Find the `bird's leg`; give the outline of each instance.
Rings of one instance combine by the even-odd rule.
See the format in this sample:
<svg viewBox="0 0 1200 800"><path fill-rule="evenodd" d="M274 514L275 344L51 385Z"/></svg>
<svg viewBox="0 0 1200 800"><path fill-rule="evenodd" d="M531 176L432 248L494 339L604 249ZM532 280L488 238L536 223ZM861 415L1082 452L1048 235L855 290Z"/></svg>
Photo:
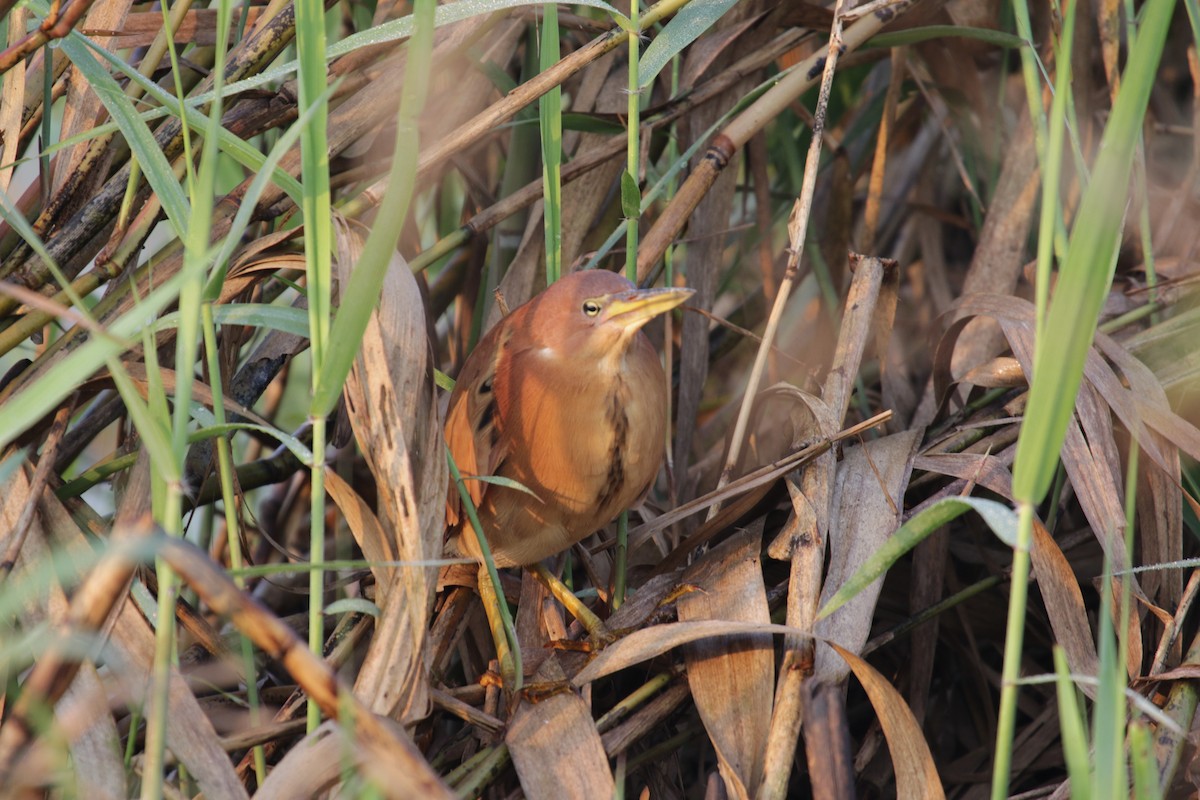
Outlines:
<svg viewBox="0 0 1200 800"><path fill-rule="evenodd" d="M593 646L598 649L612 642L615 638L604 624L561 580L556 577L541 563L529 567L531 572L547 589L585 629Z"/></svg>
<svg viewBox="0 0 1200 800"><path fill-rule="evenodd" d="M510 649L499 607L499 602L506 602L498 595L497 590L493 585L486 565L480 565L477 579L479 592L496 650L504 686L508 690L518 690L520 687L512 653Z"/></svg>

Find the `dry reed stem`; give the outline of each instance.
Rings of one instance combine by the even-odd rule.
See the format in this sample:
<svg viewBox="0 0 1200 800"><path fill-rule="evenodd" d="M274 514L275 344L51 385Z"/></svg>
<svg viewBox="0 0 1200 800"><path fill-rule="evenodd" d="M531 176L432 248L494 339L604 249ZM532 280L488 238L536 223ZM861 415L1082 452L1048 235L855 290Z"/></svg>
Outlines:
<svg viewBox="0 0 1200 800"><path fill-rule="evenodd" d="M454 155L462 152L485 137L510 120L519 112L596 60L626 43L629 33L615 28L560 60L557 64L516 87L503 98L477 115L469 122L445 137L421 154L418 164L418 177L427 176L430 171ZM661 0L643 14L640 22L643 31L673 14L689 0ZM381 196L387 182L381 179L368 190L376 196Z"/></svg>
<svg viewBox="0 0 1200 800"><path fill-rule="evenodd" d="M70 639L79 633L100 630L113 609L125 596L125 588L136 565L122 545L141 541L150 535L154 526L147 515L128 528L116 528L113 534L114 548L89 574L72 597L67 615L59 627L56 642L37 662L23 684L21 695L13 705L9 718L0 729L0 785L7 783L10 771L19 765L21 757L29 746L34 729L32 719L41 710L52 706L69 686L81 664L71 656Z"/></svg>
<svg viewBox="0 0 1200 800"><path fill-rule="evenodd" d="M357 699L322 658L312 653L302 639L275 615L244 593L201 551L181 540L164 539L159 554L214 612L228 619L270 657L279 661L328 717L341 720L352 728L358 741L374 759L379 759L375 766L396 782L386 789L393 796L451 797L450 793L409 738L374 714Z"/></svg>
<svg viewBox="0 0 1200 800"><path fill-rule="evenodd" d="M11 573L24 544L25 539L34 520L39 498L47 486L55 461L56 454L65 432L75 405L73 397L57 411L41 452L29 487L29 498L23 510L6 548L0 555L0 583L6 580Z"/></svg>
<svg viewBox="0 0 1200 800"><path fill-rule="evenodd" d="M699 167L691 173L667 208L642 240L639 248L638 275L640 282L645 280L683 229L691 214L735 153L755 134L816 83L816 75L823 72L827 56L816 53L795 66L773 87L742 113L715 137ZM838 55L852 52L881 30L883 26L905 12L912 4L911 0L899 0L895 4L860 20L849 28L842 37Z"/></svg>
<svg viewBox="0 0 1200 800"><path fill-rule="evenodd" d="M883 424L892 418L891 412L885 411L850 427L827 439L811 444L772 463L763 466L732 481L725 486L686 503L635 528L630 531L630 545L631 551L646 542L653 533L660 531L689 516L757 488L767 487L780 477L827 451L836 443L846 439L856 437L861 433ZM675 551L684 553L702 544L700 535L708 524L682 543ZM612 542L606 540L593 550L598 551L612 546ZM718 531L708 531L708 536L715 535Z"/></svg>
<svg viewBox="0 0 1200 800"><path fill-rule="evenodd" d="M59 11L57 1L51 8L51 15L39 25L37 29L26 36L17 43L0 53L0 75L9 71L13 66L44 45L55 39L60 39L68 35L77 23L86 13L95 0L71 0L65 9Z"/></svg>
<svg viewBox="0 0 1200 800"><path fill-rule="evenodd" d="M831 514L832 490L836 462L813 463L804 474L806 493L793 492L793 502L804 504L796 510L809 510L803 519L799 513L792 517L772 546L772 554L780 557L789 548L791 561L787 613L788 624L799 630L812 631L819 596L827 530ZM842 419L848 407L851 389L859 368L887 270L895 271L894 263L875 258L858 258L832 365L821 396L829 413L835 421ZM786 790L788 754L794 751L802 722L801 687L812 672L815 655L813 638L789 637L782 662L766 756L766 776L760 798L781 797Z"/></svg>
<svg viewBox="0 0 1200 800"><path fill-rule="evenodd" d="M723 487L730 481L735 466L740 458L750 414L783 311L799 271L799 261L804 244L819 165L828 100L838 59L844 51L841 14L844 4L839 0L835 10L814 119L813 134L806 159L804 177L800 196L794 206L788 225L790 245L787 265L766 325L762 343L757 351L733 431L726 459L717 482L717 490ZM785 79L728 127L718 138L727 137L731 145L730 152L741 144L731 136L731 129L744 130L746 138L761 125L738 125L745 120L759 120L756 114L761 112L760 106L773 107L764 103L772 93L779 92L786 83ZM720 509L718 503L709 508L708 519L712 519ZM767 115L763 114L760 124L765 124ZM789 78L802 72L798 68Z"/></svg>
<svg viewBox="0 0 1200 800"><path fill-rule="evenodd" d="M891 73L879 129L872 163L863 223L862 253L873 253L878 232L889 145L896 122L896 113L899 94L905 71L905 56L907 48L901 47L893 50L891 54Z"/></svg>

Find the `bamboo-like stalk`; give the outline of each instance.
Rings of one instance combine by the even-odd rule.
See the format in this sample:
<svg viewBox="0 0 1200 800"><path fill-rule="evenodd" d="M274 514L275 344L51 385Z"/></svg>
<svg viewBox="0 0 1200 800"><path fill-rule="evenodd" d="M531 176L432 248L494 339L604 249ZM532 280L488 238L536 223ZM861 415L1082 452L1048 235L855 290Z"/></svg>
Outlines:
<svg viewBox="0 0 1200 800"><path fill-rule="evenodd" d="M640 87L638 63L640 56L639 40L637 36L628 36L629 48L627 71L627 153L626 170L621 180L622 208L626 230L626 277L637 282L637 259L641 205L638 187L640 183ZM629 519L627 510L621 513L617 521L617 541L615 553L614 580L611 606L614 611L624 603L627 587L627 574ZM640 0L630 0L630 20L634 30L640 30ZM666 346L671 347L668 339Z"/></svg>
<svg viewBox="0 0 1200 800"><path fill-rule="evenodd" d="M790 245L787 263L744 394L732 435L729 450L717 483L718 490L727 484L740 457L752 406L782 315L799 272L799 262L805 241L820 159L826 110L838 59L881 26L878 15L868 16L854 25L842 40L842 5L839 1L823 66L821 86L814 115L813 134L805 164L804 182L788 223ZM779 112L776 104L785 99L784 86L791 90L804 86L811 80L810 73L798 68L730 124L714 143L713 147L728 147L728 153L721 166L731 157L734 149L743 146L753 133ZM694 196L698 202L701 188L706 191L705 178L692 183L695 176L711 174L713 181L719 172L714 166L708 170L698 169L685 183L677 197ZM664 249L667 243L662 234L650 244L658 225L647 237L646 247L654 254L660 244ZM657 261L657 254L651 262L649 253L639 256L639 268ZM708 518L712 519L720 509L718 503L709 509ZM849 39L852 33L861 38ZM715 163L706 158L705 164Z"/></svg>
<svg viewBox="0 0 1200 800"><path fill-rule="evenodd" d="M301 131L302 174L304 191L302 207L305 226L305 248L312 392L315 397L321 388L332 321L332 251L333 243L327 134L328 104L322 93L327 80L325 60L326 39L323 3L319 0L297 0L295 4L298 71L298 106L301 114L313 107L315 116ZM311 495L309 558L314 567L309 574L309 647L316 658L321 656L324 643L324 571L319 567L325 556L325 507L324 468L327 418L321 409L310 409L309 421L312 427L314 460L310 470ZM320 708L311 695L308 707L308 732L313 732L320 723Z"/></svg>
<svg viewBox="0 0 1200 800"><path fill-rule="evenodd" d="M615 30L601 36L559 61L556 65L517 87L503 98L424 152L419 160L418 175L423 177L452 156L463 151L488 135L499 126L511 120L517 113L597 59L626 43L629 34L623 30ZM643 14L640 23L640 30L645 30L675 13L690 0L661 0ZM368 190L377 195L382 194L384 184L380 180Z"/></svg>
<svg viewBox="0 0 1200 800"><path fill-rule="evenodd" d="M114 218L124 195L131 171L130 165L126 164L105 183L103 188L85 203L47 244L46 250L55 263L66 264L82 259L84 263L90 259L85 248L100 247L92 241ZM230 54L226 64L226 81L234 81L258 71L277 56L291 42L294 31L294 17L291 4L278 0L284 8ZM40 288L52 278L43 260L19 249L0 266L0 278L23 284L32 288ZM180 154L182 146L181 121L172 117L156 132L155 139L169 161ZM10 314L16 307L9 298L0 298L0 316ZM216 78L214 73L196 87L199 92L210 91Z"/></svg>
<svg viewBox="0 0 1200 800"><path fill-rule="evenodd" d="M714 139L700 165L681 186L673 201L642 240L638 260L638 279L645 279L661 258L666 249L679 235L691 214L736 152L742 148L756 132L762 129L802 94L816 84L817 75L822 74L827 56L818 52L798 64L771 89L727 126ZM839 58L857 49L886 25L911 7L913 0L899 0L859 19L847 29L841 39Z"/></svg>
<svg viewBox="0 0 1200 800"><path fill-rule="evenodd" d="M229 440L226 436L218 436L216 443L218 462L218 477L225 510L225 525L230 557L230 566L234 571L244 568L238 510L238 500L235 494L234 478L236 473ZM204 343L207 358L210 384L216 397L223 397L218 345L211 303L206 303L202 306ZM251 726L261 725L257 673L251 642L242 634L240 642L247 697L251 711ZM260 787L266 776L266 762L262 745L254 745L253 756L257 782ZM225 424L225 411L223 403L218 402L213 404L213 414L217 427ZM245 590L245 578L235 574L234 583L241 590Z"/></svg>

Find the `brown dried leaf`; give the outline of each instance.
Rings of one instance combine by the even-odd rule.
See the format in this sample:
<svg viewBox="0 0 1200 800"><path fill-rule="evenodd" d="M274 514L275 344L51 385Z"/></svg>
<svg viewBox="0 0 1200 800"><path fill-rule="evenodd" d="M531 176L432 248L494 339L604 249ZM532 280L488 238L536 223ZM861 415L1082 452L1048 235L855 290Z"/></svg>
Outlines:
<svg viewBox="0 0 1200 800"><path fill-rule="evenodd" d="M1160 681L1200 680L1200 664L1192 663L1185 663L1173 669L1152 675L1134 678L1130 683L1137 686L1145 686Z"/></svg>
<svg viewBox="0 0 1200 800"><path fill-rule="evenodd" d="M528 570L522 570L520 596L514 622L518 643L522 656L522 668L526 676L535 675L545 660L553 654L547 646L553 639L566 639L566 623L557 604L545 602L550 595L545 585ZM478 580L478 571L476 567L476 576ZM548 618L554 621L548 624Z"/></svg>
<svg viewBox="0 0 1200 800"><path fill-rule="evenodd" d="M390 531L394 538L367 546L371 552L394 553L397 560L419 563L436 559L442 552L443 513L448 477L443 454L443 442L432 375L432 359L419 289L405 261L396 253L389 267L378 308L374 309L346 388L347 408L356 437L378 486L384 527L362 530L378 537ZM374 712L412 722L428 713L429 703L426 673L428 624L436 579L436 568L415 566L391 571L389 585L380 592L387 600L354 690ZM336 224L339 280L346 281L361 249L361 238L342 220Z"/></svg>
<svg viewBox="0 0 1200 800"><path fill-rule="evenodd" d="M70 750L72 770L79 796L116 799L127 797L124 765L121 759L120 737L113 717L108 711L107 694L93 663L88 661L81 665L75 678L55 707L56 721L64 730ZM18 580L53 557L48 542L65 542L76 538L75 548L86 547L78 530L57 499L47 492L43 494L40 504L41 516L35 515L18 556L13 575ZM0 531L13 534L25 503L39 501L30 495L30 484L24 472L18 469L0 492ZM27 631L44 621L61 622L67 613L68 603L66 596L57 582L51 582L44 607L35 599L26 602L20 622ZM21 780L31 780L35 776L22 773ZM7 549L0 538L0 553Z"/></svg>
<svg viewBox="0 0 1200 800"><path fill-rule="evenodd" d="M392 543L379 520L369 506L353 488L332 469L327 467L324 471L326 489L343 516L366 560L370 562L394 561L396 557L391 548ZM371 569L375 578L378 594L376 599L381 608L387 606L387 594L390 589L395 568L391 566L379 566L372 564Z"/></svg>
<svg viewBox="0 0 1200 800"><path fill-rule="evenodd" d="M1012 501L1011 473L1008 465L999 456L967 453L934 453L926 455L918 455L914 460L914 469L927 472L933 472L969 481L998 494Z"/></svg>
<svg viewBox="0 0 1200 800"><path fill-rule="evenodd" d="M7 73L0 91L0 191L8 197L11 179L19 151L21 121L25 90L25 60L20 58ZM9 11L6 45L16 44L25 34L25 19L28 12L22 6Z"/></svg>
<svg viewBox="0 0 1200 800"><path fill-rule="evenodd" d="M605 648L582 670L570 682L578 687L625 668L662 654L678 646L710 637L755 635L763 633L800 635L804 632L785 625L716 620L681 622L653 626L632 632Z"/></svg>
<svg viewBox="0 0 1200 800"><path fill-rule="evenodd" d="M681 72L679 78L679 91L686 91L691 89L721 55L752 25L762 19L765 12L752 16L704 36L688 47L685 67Z"/></svg>
<svg viewBox="0 0 1200 800"><path fill-rule="evenodd" d="M536 702L521 701L516 710L505 738L526 796L534 798L607 798L612 796L615 786L603 745L588 706L569 688ZM561 669L551 658L539 673L539 678L545 680L564 680Z"/></svg>
<svg viewBox="0 0 1200 800"><path fill-rule="evenodd" d="M759 786L772 705L774 682L774 646L769 634L728 640L712 639L686 645L684 653L689 685L702 721L717 752L720 772L730 797L752 797ZM770 623L760 557L763 521L760 517L750 529L736 535L706 553L684 574L684 583L698 588L678 599L679 621L715 619Z"/></svg>
<svg viewBox="0 0 1200 800"><path fill-rule="evenodd" d="M831 552L828 572L822 591L822 604L828 601L865 561L881 547L900 525L904 492L911 474L913 458L924 431L917 428L848 448L838 470L833 506L835 510L829 527ZM881 577L838 612L818 622L814 631L820 636L840 643L854 653L860 652L868 637L876 603L883 581ZM827 648L818 646L816 655L814 675L830 682L837 682L847 677L847 669Z"/></svg>
<svg viewBox="0 0 1200 800"><path fill-rule="evenodd" d="M1085 382L1076 396L1075 415L1069 420L1061 456L1067 474L1092 531L1116 569L1128 568L1133 564L1125 543L1126 520L1124 511L1120 461L1116 449L1109 406L1092 383ZM1028 324L1017 326L1002 319L1001 326L1027 374L1032 374L1033 339ZM1143 651L1142 633L1137 614L1133 614L1127 630L1126 670L1131 677L1140 674ZM1133 595L1147 607L1153 608L1137 580L1130 579ZM1113 587L1119 597L1122 585L1114 580ZM1114 603L1114 614L1121 605Z"/></svg>
<svg viewBox="0 0 1200 800"><path fill-rule="evenodd" d="M1081 591L1070 563L1042 523L1035 517L1033 525L1034 538L1031 556L1038 587L1043 599L1057 643L1064 648L1072 674L1098 675L1098 657ZM1094 687L1081 683L1080 688L1090 695L1094 694Z"/></svg>
<svg viewBox="0 0 1200 800"><path fill-rule="evenodd" d="M844 659L866 692L875 710L886 737L896 776L896 795L903 798L944 798L944 793L937 770L922 731L902 697L890 683L864 660L838 645L829 644Z"/></svg>
<svg viewBox="0 0 1200 800"><path fill-rule="evenodd" d="M85 154L95 142L88 140L56 155L54 161L52 197L65 189L72 194L75 202L92 194L108 175L112 154L91 165L91 169L80 170ZM64 141L94 128L103 106L99 95L77 67L72 65L67 76L67 92L63 108L60 141ZM107 33L121 30L124 26L133 0L97 0L88 11L86 26L94 31L94 40L97 47L115 49L126 45L117 45ZM81 175L86 175L86 185L79 185ZM162 16L159 12L158 16L161 27Z"/></svg>
<svg viewBox="0 0 1200 800"><path fill-rule="evenodd" d="M981 365L971 368L962 377L961 381L976 386L989 388L1004 387L1019 387L1027 385L1027 381L1018 361L1010 357L997 357Z"/></svg>
<svg viewBox="0 0 1200 800"><path fill-rule="evenodd" d="M314 731L288 750L282 760L271 770L255 794L256 800L291 800L295 798L316 797L325 792L339 780L346 765L346 758L358 752L352 741L348 741L335 720L325 722Z"/></svg>
<svg viewBox="0 0 1200 800"><path fill-rule="evenodd" d="M328 720L290 749L281 761L272 769L255 795L256 800L287 800L321 796L345 776L348 764L361 773L385 797L404 800L415 797L448 799L454 797L448 790L425 779L425 770L411 770L403 762L379 757L379 752L362 746L360 741L346 735L346 729L338 720ZM346 796L344 791L333 796Z"/></svg>
<svg viewBox="0 0 1200 800"><path fill-rule="evenodd" d="M1160 408L1138 412L1131 409L1138 403L1120 384L1112 370L1094 349L1089 352L1084 374L1098 395L1081 390L1074 418L1069 423L1062 457L1085 514L1096 537L1114 565L1130 564L1123 537L1125 522L1120 496L1119 465L1112 465L1113 447L1104 441L1111 436L1110 423L1093 418L1100 413L1100 399L1133 431L1143 431L1142 421L1153 415L1165 424L1174 424ZM938 347L935 358L934 377L938 397L942 397L950 382L949 362L966 319L977 315L988 316L999 321L1004 334L1027 375L1031 372L1033 345L1033 306L1020 298L987 294L976 294L962 297L955 310L962 317L949 327ZM1131 580L1135 597L1161 618L1170 618L1148 600L1137 580ZM1086 419L1088 427L1097 431L1094 452L1080 427L1080 419ZM1166 457L1150 442L1146 443L1147 453L1162 467ZM1175 417L1183 428L1191 428L1190 434L1200 446L1200 432ZM1130 652L1130 663L1140 647L1132 646ZM1180 429L1180 436L1189 436L1188 431Z"/></svg>
<svg viewBox="0 0 1200 800"><path fill-rule="evenodd" d="M1172 562L1182 559L1183 529L1181 475L1178 441L1151 427L1142 429L1137 439L1139 444L1151 457L1151 464L1142 469L1139 491L1146 490L1151 501L1138 504L1139 528L1138 540L1142 548L1142 563ZM1120 396L1131 396L1142 413L1151 408L1159 415L1175 417L1173 425L1185 439L1200 443L1200 430L1174 413L1161 382L1146 364L1128 352L1126 348L1108 336L1099 335L1095 345L1123 374L1129 385L1128 391L1121 387ZM1167 569L1164 573L1143 576L1143 583L1151 597L1157 597L1166 608L1174 608L1182 594L1181 572ZM1106 400L1116 388L1101 390ZM1129 430L1139 431L1122 417L1122 421ZM1114 412L1121 417L1121 409L1114 403Z"/></svg>

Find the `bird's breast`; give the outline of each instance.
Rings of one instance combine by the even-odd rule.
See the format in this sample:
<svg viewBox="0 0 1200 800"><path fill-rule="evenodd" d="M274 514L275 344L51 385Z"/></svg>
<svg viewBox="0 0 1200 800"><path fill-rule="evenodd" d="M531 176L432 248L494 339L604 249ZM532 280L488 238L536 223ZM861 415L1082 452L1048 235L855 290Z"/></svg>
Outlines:
<svg viewBox="0 0 1200 800"><path fill-rule="evenodd" d="M665 380L658 358L647 343L636 342L624 358L607 370L602 364L544 364L541 370L528 370L520 388L521 436L529 447L516 449L530 454L529 463L524 466L529 487L545 502L547 513L561 512L564 527L604 526L619 511L636 500L653 479L662 461L665 423ZM572 531L579 538L592 530Z"/></svg>

